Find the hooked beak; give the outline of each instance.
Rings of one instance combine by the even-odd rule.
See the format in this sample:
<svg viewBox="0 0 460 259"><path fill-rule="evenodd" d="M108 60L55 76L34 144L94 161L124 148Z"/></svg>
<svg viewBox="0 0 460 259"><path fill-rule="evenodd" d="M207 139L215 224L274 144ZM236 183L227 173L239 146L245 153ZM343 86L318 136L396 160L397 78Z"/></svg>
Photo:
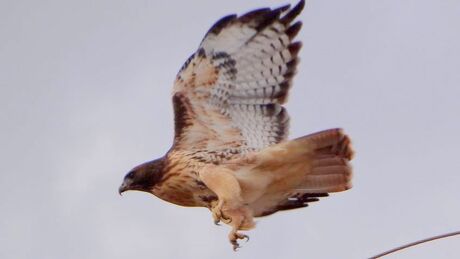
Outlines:
<svg viewBox="0 0 460 259"><path fill-rule="evenodd" d="M122 193L128 190L129 190L129 186L125 183L127 182L123 182L121 186L119 187L118 191L121 196L122 194Z"/></svg>

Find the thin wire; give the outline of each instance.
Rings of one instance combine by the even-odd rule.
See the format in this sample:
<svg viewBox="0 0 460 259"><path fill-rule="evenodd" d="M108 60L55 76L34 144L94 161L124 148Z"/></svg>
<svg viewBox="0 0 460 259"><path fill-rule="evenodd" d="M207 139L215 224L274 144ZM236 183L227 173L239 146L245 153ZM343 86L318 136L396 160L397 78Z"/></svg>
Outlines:
<svg viewBox="0 0 460 259"><path fill-rule="evenodd" d="M454 231L456 232L452 232L445 234L439 235L432 237L424 239L414 242L395 248L377 255L369 258L372 259L380 258L382 257L401 250L414 246L427 242L433 241L439 239L445 238L457 235L460 235L460 231Z"/></svg>

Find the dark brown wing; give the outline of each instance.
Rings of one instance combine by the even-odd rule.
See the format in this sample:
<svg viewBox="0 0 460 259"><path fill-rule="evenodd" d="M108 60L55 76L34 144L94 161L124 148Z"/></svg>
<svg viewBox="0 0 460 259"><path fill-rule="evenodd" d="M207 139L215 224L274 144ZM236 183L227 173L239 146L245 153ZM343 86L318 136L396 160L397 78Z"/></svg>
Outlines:
<svg viewBox="0 0 460 259"><path fill-rule="evenodd" d="M270 208L264 208L264 210L259 211L253 216L258 217L268 216L275 213L275 212L294 209L306 207L310 204L308 203L319 201L319 198L329 196L329 193L298 193L289 197L283 201Z"/></svg>

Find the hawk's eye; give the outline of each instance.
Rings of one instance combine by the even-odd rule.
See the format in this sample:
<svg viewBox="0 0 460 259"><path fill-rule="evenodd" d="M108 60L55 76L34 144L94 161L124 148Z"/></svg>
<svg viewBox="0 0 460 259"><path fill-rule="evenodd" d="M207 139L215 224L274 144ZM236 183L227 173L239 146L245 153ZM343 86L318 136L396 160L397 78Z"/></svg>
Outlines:
<svg viewBox="0 0 460 259"><path fill-rule="evenodd" d="M134 171L130 171L132 172L129 172L126 176L127 179L133 179L134 177Z"/></svg>

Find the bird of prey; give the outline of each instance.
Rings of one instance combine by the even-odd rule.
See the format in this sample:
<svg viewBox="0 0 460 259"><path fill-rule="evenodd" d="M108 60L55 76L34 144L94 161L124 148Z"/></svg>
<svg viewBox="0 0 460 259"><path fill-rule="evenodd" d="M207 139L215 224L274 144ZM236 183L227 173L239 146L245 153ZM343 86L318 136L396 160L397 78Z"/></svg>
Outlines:
<svg viewBox="0 0 460 259"><path fill-rule="evenodd" d="M340 192L351 188L352 171L349 163L353 155L349 137L340 129L331 129L294 139L287 140L289 117L284 105L296 70L301 42L294 40L302 25L300 21L294 21L304 7L304 0L292 8L288 5L273 9L267 8L257 9L240 16L230 15L223 17L210 28L196 51L185 63L178 73L173 86L172 99L175 116L175 132L173 146L163 157L137 166L126 175L118 193L133 190L150 193L168 202L183 206L208 208L211 212L215 223L223 222L231 226L229 240L235 249L239 248L238 239L249 238L239 231L255 227L254 218L266 216L279 211L301 208L333 192Z"/></svg>

